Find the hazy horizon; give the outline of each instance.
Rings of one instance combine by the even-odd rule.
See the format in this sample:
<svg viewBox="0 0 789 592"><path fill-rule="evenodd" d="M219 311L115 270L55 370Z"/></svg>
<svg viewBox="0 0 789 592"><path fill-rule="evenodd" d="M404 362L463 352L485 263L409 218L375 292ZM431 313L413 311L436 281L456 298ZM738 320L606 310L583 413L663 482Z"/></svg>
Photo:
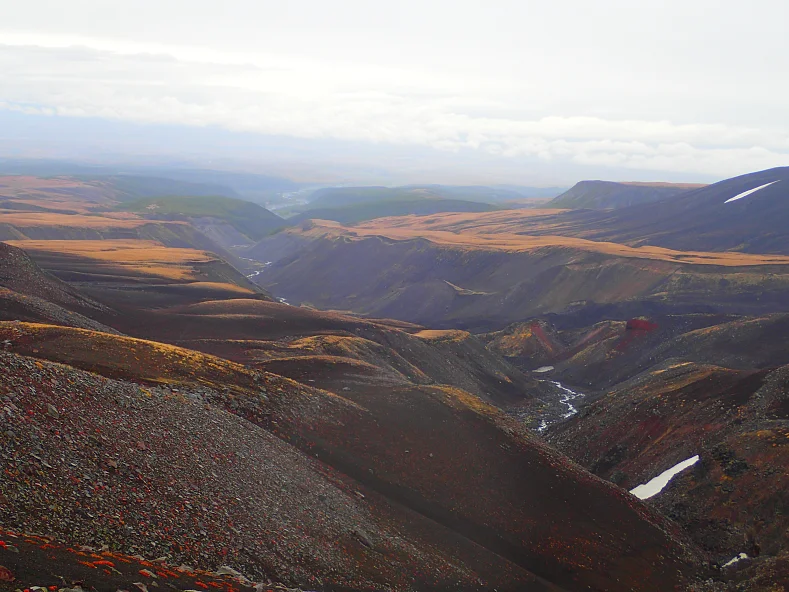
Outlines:
<svg viewBox="0 0 789 592"><path fill-rule="evenodd" d="M767 0L744 5L706 1L661 3L660 12L623 2L584 3L577 1L551 3L408 1L385 7L352 0L323 3L307 0L279 3L230 0L217 12L208 2L37 1L7 9L0 33L0 156L70 158L98 161L172 160L199 166L256 171L304 180L390 184L414 182L569 185L581 179L708 182L756 170L789 164L789 125L784 107L789 81L774 72L789 71L789 42L781 28L789 19L789 5Z"/></svg>

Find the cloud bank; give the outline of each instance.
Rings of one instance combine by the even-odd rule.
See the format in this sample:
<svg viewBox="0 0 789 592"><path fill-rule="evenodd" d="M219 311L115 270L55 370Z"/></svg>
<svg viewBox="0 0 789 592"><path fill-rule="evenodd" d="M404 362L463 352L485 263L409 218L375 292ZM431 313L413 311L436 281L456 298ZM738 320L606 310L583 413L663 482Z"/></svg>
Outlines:
<svg viewBox="0 0 789 592"><path fill-rule="evenodd" d="M678 123L663 119L627 118L589 114L552 113L551 105L529 103L533 85L495 77L468 78L437 70L356 63L247 51L218 51L207 47L170 45L62 35L0 32L0 109L24 113L76 118L90 117L150 124L213 126L229 130L306 139L324 138L389 145L426 147L445 152L472 150L486 157L510 158L529 157L552 163L564 161L582 165L723 176L789 164L789 127L784 120L766 126L725 123Z"/></svg>

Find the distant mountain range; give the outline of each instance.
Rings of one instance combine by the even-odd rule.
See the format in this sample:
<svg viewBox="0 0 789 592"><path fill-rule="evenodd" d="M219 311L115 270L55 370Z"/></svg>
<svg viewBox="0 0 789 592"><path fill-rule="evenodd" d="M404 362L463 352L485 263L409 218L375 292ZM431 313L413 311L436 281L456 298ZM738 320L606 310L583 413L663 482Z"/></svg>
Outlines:
<svg viewBox="0 0 789 592"><path fill-rule="evenodd" d="M380 217L410 215L426 215L444 212L486 212L501 208L527 207L541 203L561 192L561 188L536 188L528 187L421 185L408 185L397 187L366 186L362 187L335 187L319 189L311 194L308 203L287 221L296 224L308 219L323 219L346 223L355 223Z"/></svg>
<svg viewBox="0 0 789 592"><path fill-rule="evenodd" d="M26 175L42 177L63 176L75 177L86 181L97 180L110 180L121 188L129 191L131 195L138 197L169 195L220 195L228 197L242 197L251 201L264 202L278 193L296 191L308 185L285 178L243 172L190 168L175 166L113 165L92 165L56 160L44 160L0 158L0 175Z"/></svg>

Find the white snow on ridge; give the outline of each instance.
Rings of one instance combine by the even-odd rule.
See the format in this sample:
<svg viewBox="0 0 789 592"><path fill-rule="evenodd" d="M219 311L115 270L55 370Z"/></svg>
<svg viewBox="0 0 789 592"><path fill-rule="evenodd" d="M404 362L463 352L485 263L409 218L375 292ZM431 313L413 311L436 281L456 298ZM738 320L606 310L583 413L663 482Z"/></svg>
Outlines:
<svg viewBox="0 0 789 592"><path fill-rule="evenodd" d="M629 491L634 495L640 499L647 499L659 493L665 488L673 477L685 469L693 465L699 460L699 456L696 455L679 463L673 467L665 471L645 484L640 485Z"/></svg>
<svg viewBox="0 0 789 592"><path fill-rule="evenodd" d="M750 195L758 191L776 183L780 181L777 180L749 190L739 194L725 201L724 204L732 202L741 199Z"/></svg>

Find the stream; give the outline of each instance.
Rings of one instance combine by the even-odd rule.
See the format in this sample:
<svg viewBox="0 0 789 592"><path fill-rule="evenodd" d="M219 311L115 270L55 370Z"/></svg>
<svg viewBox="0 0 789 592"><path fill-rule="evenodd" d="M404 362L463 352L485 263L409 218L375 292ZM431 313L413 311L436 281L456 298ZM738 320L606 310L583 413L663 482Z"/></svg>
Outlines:
<svg viewBox="0 0 789 592"><path fill-rule="evenodd" d="M573 403L576 399L583 397L584 393L579 393L562 385L559 381L547 380L543 380L539 382L547 382L553 385L561 391L559 397L558 403L566 407L566 411L558 418L548 419L542 418L536 430L540 433L544 432L547 428L561 420L569 418L578 413L578 410Z"/></svg>
<svg viewBox="0 0 789 592"><path fill-rule="evenodd" d="M256 277L261 274L264 269L272 264L272 261L262 262L256 260L242 257L238 257L241 259L263 265L263 268L255 271L245 276L249 279Z"/></svg>

